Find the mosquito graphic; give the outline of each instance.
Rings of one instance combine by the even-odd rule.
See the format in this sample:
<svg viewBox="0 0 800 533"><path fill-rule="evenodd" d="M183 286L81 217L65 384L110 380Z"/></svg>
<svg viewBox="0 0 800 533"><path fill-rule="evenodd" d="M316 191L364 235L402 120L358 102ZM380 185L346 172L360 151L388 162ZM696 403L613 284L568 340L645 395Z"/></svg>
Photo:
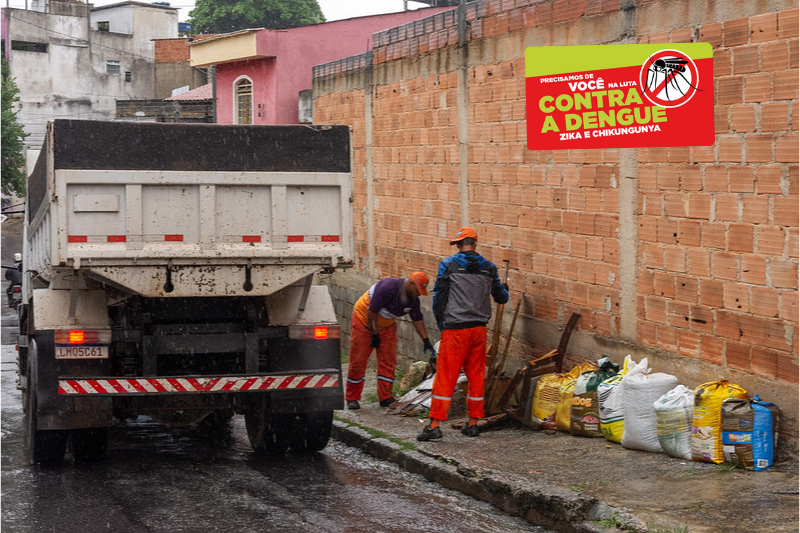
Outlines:
<svg viewBox="0 0 800 533"><path fill-rule="evenodd" d="M679 77L690 87L699 91L684 75L688 61L679 56L675 57L658 58L654 62L651 58L647 73L646 86L642 92L643 95L646 91L655 95L659 94L663 88L667 101L673 101L669 94L669 87L671 86L681 94L678 98L686 95L681 87Z"/></svg>

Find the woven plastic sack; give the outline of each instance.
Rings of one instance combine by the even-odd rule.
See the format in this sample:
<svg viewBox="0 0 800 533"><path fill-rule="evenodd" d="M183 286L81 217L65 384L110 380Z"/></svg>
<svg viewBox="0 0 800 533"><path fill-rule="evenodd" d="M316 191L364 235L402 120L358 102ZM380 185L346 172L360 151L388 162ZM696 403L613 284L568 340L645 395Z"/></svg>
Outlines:
<svg viewBox="0 0 800 533"><path fill-rule="evenodd" d="M652 405L656 411L657 423L657 433L659 441L664 451L670 456L684 459L692 460L691 447L692 424L694 401L694 392L684 385L679 385L662 396Z"/></svg>
<svg viewBox="0 0 800 533"><path fill-rule="evenodd" d="M584 372L596 369L598 367L592 363L583 363L572 368L567 375L559 389L559 399L556 410L555 416L556 428L563 431L570 432L572 399L574 387L578 376Z"/></svg>
<svg viewBox="0 0 800 533"><path fill-rule="evenodd" d="M553 423L559 398L559 390L565 379L568 379L568 374L560 373L550 373L542 376L538 381L536 385L531 408L531 422L537 425L547 425Z"/></svg>
<svg viewBox="0 0 800 533"><path fill-rule="evenodd" d="M624 414L619 386L623 377L627 372L629 367L633 365L633 360L629 354L624 360L623 367L620 373L602 382L597 389L601 431L607 440L618 443L622 442L621 441L624 429Z"/></svg>
<svg viewBox="0 0 800 533"><path fill-rule="evenodd" d="M759 471L768 468L773 464L777 449L778 425L781 413L781 409L775 403L762 402L757 394L752 400L730 399L724 400L722 404L722 432L721 436L723 453L725 461L737 464L741 468Z"/></svg>
<svg viewBox="0 0 800 533"><path fill-rule="evenodd" d="M709 382L699 385L695 390L691 447L693 460L721 464L724 460L721 439L721 414L723 401L727 399L747 399L747 391L735 384L731 384L726 380L722 379L715 382Z"/></svg>
<svg viewBox="0 0 800 533"><path fill-rule="evenodd" d="M646 357L638 364L633 366L623 378L620 385L624 412L624 430L621 445L626 448L654 452L663 452L657 433L657 418L653 404L664 394L678 385L678 380L675 376L663 373L656 373L650 374L650 370L647 366L648 361Z"/></svg>
<svg viewBox="0 0 800 533"><path fill-rule="evenodd" d="M619 366L607 360L598 369L583 373L577 378L572 399L570 433L573 435L589 437L603 437L600 425L597 388L601 383L617 374L619 370Z"/></svg>

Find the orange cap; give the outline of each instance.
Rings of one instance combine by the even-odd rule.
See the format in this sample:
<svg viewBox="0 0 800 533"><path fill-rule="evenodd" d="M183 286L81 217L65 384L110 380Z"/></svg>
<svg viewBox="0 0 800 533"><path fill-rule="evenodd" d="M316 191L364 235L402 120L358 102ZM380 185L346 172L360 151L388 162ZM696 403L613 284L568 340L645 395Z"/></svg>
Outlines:
<svg viewBox="0 0 800 533"><path fill-rule="evenodd" d="M474 238L477 242L477 234L473 228L469 227L464 227L459 229L454 239L450 241L450 245L453 245L462 240L466 238Z"/></svg>
<svg viewBox="0 0 800 533"><path fill-rule="evenodd" d="M417 271L412 273L409 277L414 281L418 288L420 295L427 295L427 284L429 283L429 279L428 275L422 272Z"/></svg>

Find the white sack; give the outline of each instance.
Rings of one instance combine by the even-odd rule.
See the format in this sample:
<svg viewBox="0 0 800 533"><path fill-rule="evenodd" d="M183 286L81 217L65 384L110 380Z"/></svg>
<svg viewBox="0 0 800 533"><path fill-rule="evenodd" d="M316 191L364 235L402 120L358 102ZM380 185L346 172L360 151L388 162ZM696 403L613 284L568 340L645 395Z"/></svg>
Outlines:
<svg viewBox="0 0 800 533"><path fill-rule="evenodd" d="M622 447L652 452L663 452L657 433L657 418L655 409L653 405L660 397L678 385L678 380L675 376L662 373L649 374L650 370L647 366L648 361L645 357L641 362L633 366L623 378L620 384L624 414L624 430L621 443Z"/></svg>

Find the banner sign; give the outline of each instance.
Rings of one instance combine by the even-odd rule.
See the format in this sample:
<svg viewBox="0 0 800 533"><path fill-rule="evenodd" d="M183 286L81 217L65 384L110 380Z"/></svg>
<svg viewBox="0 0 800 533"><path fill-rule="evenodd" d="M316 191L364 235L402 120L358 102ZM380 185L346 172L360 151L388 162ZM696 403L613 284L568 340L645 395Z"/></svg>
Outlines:
<svg viewBox="0 0 800 533"><path fill-rule="evenodd" d="M714 144L714 94L712 49L709 43L668 43L619 45L530 47L525 51L527 130L527 147L532 150L690 146L707 146Z"/></svg>

